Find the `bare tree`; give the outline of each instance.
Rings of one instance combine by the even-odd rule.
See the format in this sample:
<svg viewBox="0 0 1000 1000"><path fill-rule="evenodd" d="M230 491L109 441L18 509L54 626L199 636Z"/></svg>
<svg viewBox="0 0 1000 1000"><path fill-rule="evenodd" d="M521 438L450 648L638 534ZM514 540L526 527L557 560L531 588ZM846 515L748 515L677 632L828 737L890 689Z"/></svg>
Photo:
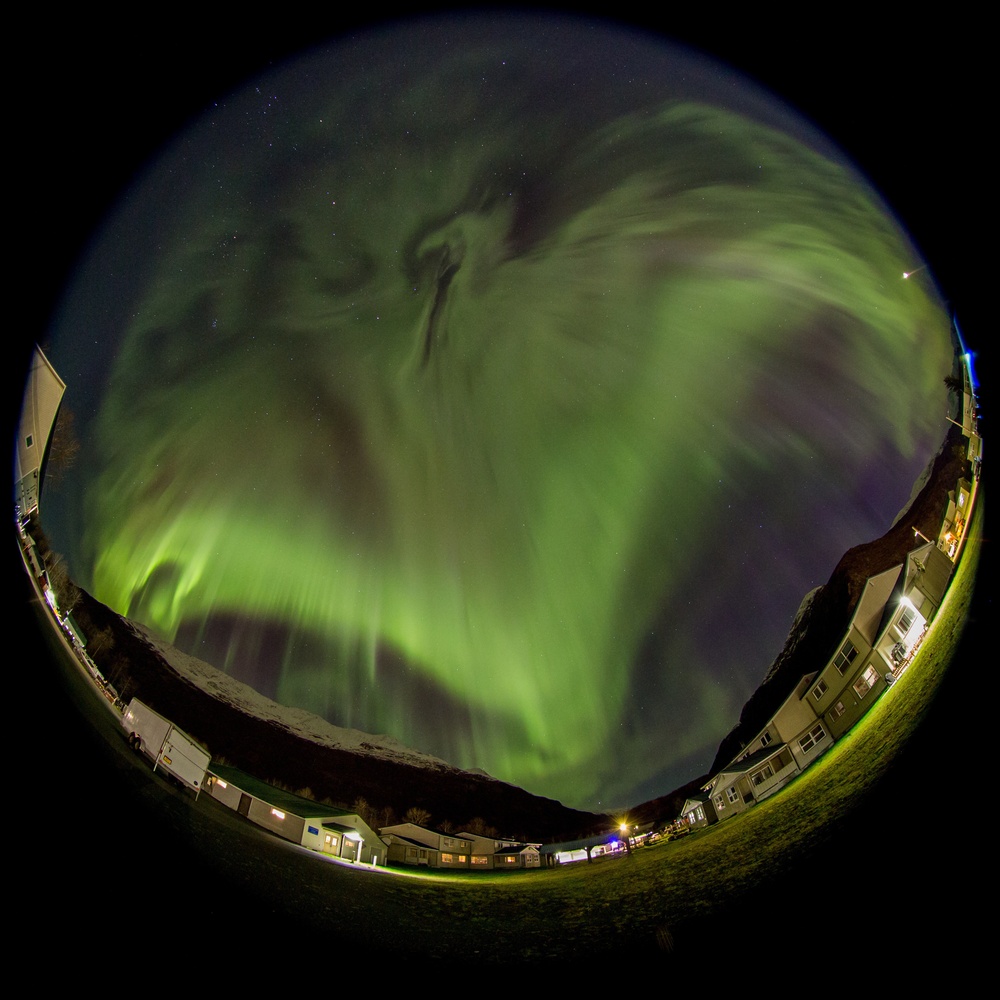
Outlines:
<svg viewBox="0 0 1000 1000"><path fill-rule="evenodd" d="M465 832L488 838L498 838L498 831L487 823L482 817L476 816L463 827L464 832Z"/></svg>
<svg viewBox="0 0 1000 1000"><path fill-rule="evenodd" d="M374 828L375 815L375 811L365 798L359 796L353 802L352 809L365 823Z"/></svg>
<svg viewBox="0 0 1000 1000"><path fill-rule="evenodd" d="M376 811L374 818L377 824L372 829L381 829L388 826L392 826L396 824L397 818L393 808L387 805Z"/></svg>
<svg viewBox="0 0 1000 1000"><path fill-rule="evenodd" d="M407 811L404 817L404 821L410 823L420 826L426 825L432 816L427 810L420 807L410 807Z"/></svg>
<svg viewBox="0 0 1000 1000"><path fill-rule="evenodd" d="M80 590L70 577L66 561L62 555L50 553L46 567L50 584L56 596L61 613L65 615L71 612L79 600Z"/></svg>
<svg viewBox="0 0 1000 1000"><path fill-rule="evenodd" d="M115 636L111 625L93 633L88 636L88 649L92 657L96 658L101 657L113 650L115 646Z"/></svg>

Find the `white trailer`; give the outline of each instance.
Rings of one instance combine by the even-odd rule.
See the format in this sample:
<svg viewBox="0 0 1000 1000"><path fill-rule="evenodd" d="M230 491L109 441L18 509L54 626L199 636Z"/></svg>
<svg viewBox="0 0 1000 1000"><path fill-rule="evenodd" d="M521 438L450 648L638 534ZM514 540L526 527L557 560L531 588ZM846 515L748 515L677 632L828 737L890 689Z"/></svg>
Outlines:
<svg viewBox="0 0 1000 1000"><path fill-rule="evenodd" d="M211 759L209 753L173 724L138 699L133 698L123 713L122 724L128 736L129 743L134 749L143 751L153 762L154 771L160 766L181 783L199 793L204 783L206 772Z"/></svg>

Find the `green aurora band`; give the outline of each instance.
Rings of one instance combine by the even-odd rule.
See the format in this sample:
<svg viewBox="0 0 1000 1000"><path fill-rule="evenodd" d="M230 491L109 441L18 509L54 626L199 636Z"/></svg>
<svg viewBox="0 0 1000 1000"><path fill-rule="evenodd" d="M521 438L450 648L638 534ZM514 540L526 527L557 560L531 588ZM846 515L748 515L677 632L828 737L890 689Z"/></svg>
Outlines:
<svg viewBox="0 0 1000 1000"><path fill-rule="evenodd" d="M313 58L220 107L174 146L140 192L165 227L132 310L91 441L81 572L97 597L288 704L403 741L578 806L620 800L641 782L716 745L777 650L795 605L787 608L764 658L750 642L728 655L706 645L727 609L758 598L781 568L731 563L733 507L777 538L821 531L860 542L872 525L846 511L882 468L921 468L942 433L943 375L951 369L947 319L931 288L899 277L915 261L906 237L857 176L816 145L753 117L659 87L638 100L594 79L584 101L563 97L574 67L543 66L528 51L471 44L448 56L424 47L402 70L387 39ZM170 176L172 199L149 193Z"/></svg>

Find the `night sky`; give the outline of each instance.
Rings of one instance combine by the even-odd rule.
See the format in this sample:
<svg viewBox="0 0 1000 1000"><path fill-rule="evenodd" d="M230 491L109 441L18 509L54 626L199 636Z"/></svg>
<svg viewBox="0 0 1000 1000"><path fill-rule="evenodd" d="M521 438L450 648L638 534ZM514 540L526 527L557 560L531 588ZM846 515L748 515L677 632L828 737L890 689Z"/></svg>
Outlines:
<svg viewBox="0 0 1000 1000"><path fill-rule="evenodd" d="M45 521L76 575L98 597L277 699L421 748L579 807L608 808L662 793L703 771L780 646L802 596L825 580L843 550L884 532L943 435L949 324L929 267L903 281L924 259L870 188L823 135L722 67L614 27L491 20L383 31L284 65L227 97L251 67L197 91L206 114L157 154L174 127L140 131L131 165L148 164L94 239L49 330L48 354L66 381L85 447L72 476L46 493Z"/></svg>

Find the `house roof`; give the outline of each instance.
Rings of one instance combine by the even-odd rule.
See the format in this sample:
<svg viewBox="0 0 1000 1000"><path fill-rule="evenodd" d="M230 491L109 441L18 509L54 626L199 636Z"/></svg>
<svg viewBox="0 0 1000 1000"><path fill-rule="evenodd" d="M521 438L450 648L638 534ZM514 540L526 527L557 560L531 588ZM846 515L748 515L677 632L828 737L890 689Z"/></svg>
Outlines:
<svg viewBox="0 0 1000 1000"><path fill-rule="evenodd" d="M468 837L450 833L446 834L411 822L404 822L382 827L379 832L383 838L391 836L437 850L451 851L456 850L474 853L474 841ZM445 845L445 840L453 842Z"/></svg>
<svg viewBox="0 0 1000 1000"><path fill-rule="evenodd" d="M680 815L684 815L699 805L705 805L710 799L710 795L707 791L687 797L681 809Z"/></svg>
<svg viewBox="0 0 1000 1000"><path fill-rule="evenodd" d="M438 851L438 848L430 845L426 843L414 840L396 833L387 833L382 835L383 839L388 843L397 842L409 846L426 850Z"/></svg>
<svg viewBox="0 0 1000 1000"><path fill-rule="evenodd" d="M349 808L314 801L277 787L246 773L233 766L213 763L208 772L216 775L225 781L260 799L303 818L340 817L351 814Z"/></svg>
<svg viewBox="0 0 1000 1000"><path fill-rule="evenodd" d="M896 585L903 567L899 564L868 579L851 623L862 635L870 646L874 645L879 634L884 610Z"/></svg>
<svg viewBox="0 0 1000 1000"><path fill-rule="evenodd" d="M729 775L740 776L765 762L787 746L787 743L776 741L750 755L742 760L736 760L715 775L705 787L714 791L724 776Z"/></svg>
<svg viewBox="0 0 1000 1000"><path fill-rule="evenodd" d="M321 823L323 829L343 833L341 834L352 833L356 833L355 827L337 822L333 820L323 820Z"/></svg>
<svg viewBox="0 0 1000 1000"><path fill-rule="evenodd" d="M907 557L904 590L908 596L915 588L924 593L935 605L939 605L948 586L954 566L948 556L935 545L927 544L910 552Z"/></svg>

